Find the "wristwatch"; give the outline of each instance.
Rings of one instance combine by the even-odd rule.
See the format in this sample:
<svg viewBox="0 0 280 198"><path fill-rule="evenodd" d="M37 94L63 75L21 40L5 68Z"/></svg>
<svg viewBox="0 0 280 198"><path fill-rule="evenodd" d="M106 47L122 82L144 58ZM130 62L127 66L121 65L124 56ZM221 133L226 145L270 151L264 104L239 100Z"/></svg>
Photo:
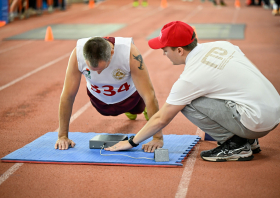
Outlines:
<svg viewBox="0 0 280 198"><path fill-rule="evenodd" d="M131 145L132 147L136 147L140 144L135 144L133 141L133 140L135 136L131 136L128 141Z"/></svg>

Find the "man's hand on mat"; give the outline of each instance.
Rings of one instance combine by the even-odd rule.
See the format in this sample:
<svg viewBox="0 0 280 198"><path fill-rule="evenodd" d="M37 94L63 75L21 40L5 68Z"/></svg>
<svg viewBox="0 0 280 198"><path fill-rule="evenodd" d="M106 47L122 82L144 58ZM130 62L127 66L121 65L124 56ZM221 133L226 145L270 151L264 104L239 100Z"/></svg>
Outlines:
<svg viewBox="0 0 280 198"><path fill-rule="evenodd" d="M58 148L60 150L67 150L69 147L70 146L73 148L75 145L75 143L71 140L64 136L62 137L60 137L57 141L54 148L56 149Z"/></svg>
<svg viewBox="0 0 280 198"><path fill-rule="evenodd" d="M131 144L127 141L121 141L116 144L110 147L106 148L105 149L105 150L110 151L116 151L123 150L127 150L132 148Z"/></svg>
<svg viewBox="0 0 280 198"><path fill-rule="evenodd" d="M153 152L158 148L162 148L163 146L163 139L161 138L153 138L153 140L147 143L142 145L142 150L143 148L144 152Z"/></svg>

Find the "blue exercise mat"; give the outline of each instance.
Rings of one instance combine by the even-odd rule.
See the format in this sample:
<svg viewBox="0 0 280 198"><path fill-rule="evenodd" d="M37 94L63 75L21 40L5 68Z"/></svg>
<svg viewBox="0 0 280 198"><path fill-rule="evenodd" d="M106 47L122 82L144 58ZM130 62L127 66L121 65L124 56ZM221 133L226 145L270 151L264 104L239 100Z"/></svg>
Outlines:
<svg viewBox="0 0 280 198"><path fill-rule="evenodd" d="M2 162L11 162L34 163L43 163L66 164L86 164L109 165L147 166L153 166L174 167L183 166L182 161L199 141L201 137L194 135L164 135L164 148L169 150L169 162L155 162L154 160L146 159L133 159L141 157L150 158L154 158L154 153L145 153L142 149L142 144L149 142L153 138L150 138L140 144L139 146L126 151L113 152L102 150L102 154L123 154L121 155L104 156L100 155L100 149L89 149L89 140L98 135L109 134L107 133L91 133L69 132L69 138L73 140L76 144L76 146L67 150L63 150L53 149L58 136L58 132L49 132L34 141L19 149L9 154L1 159ZM124 134L129 137L136 134ZM132 158L122 155L127 155L135 158Z"/></svg>

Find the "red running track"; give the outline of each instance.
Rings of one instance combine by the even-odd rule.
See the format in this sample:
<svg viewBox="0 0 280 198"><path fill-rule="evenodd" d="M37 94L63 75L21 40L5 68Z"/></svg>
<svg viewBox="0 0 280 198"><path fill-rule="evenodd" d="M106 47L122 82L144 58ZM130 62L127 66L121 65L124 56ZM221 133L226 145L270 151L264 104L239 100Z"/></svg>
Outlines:
<svg viewBox="0 0 280 198"><path fill-rule="evenodd" d="M233 44L238 45L246 55L274 85L280 93L279 63L280 41L280 17L273 17L270 11L259 7L245 7L245 1L241 1L241 9L235 9L233 0L225 0L227 7L215 7L208 1L202 3L198 0L191 2L184 2L180 0L168 0L168 8L160 9L160 0L150 0L147 8L132 8L132 0L107 0L91 9L85 4L73 4L64 12L55 11L51 14L45 13L40 17L32 17L26 20L17 21L0 28L0 129L0 154L1 158L29 143L49 131L55 131L58 127L58 103L63 84L69 54L75 46L76 40L56 40L52 42L46 42L42 40L18 40L6 41L5 38L30 30L51 24L71 24L124 23L128 26L108 36L132 37L143 56L149 72L160 106L164 103L174 82L182 71L184 66L173 66L167 58L162 56L162 50L150 50L147 44L146 37L165 24L174 20L179 20L191 23L246 23L245 40L230 40ZM213 163L204 161L198 155L203 150L210 149L216 146L215 142L202 141L185 161L183 168L170 168L82 165L32 164L6 163L0 163L0 197L24 198L29 197L139 197L207 197L212 198L235 197L265 197L273 198L280 197L280 149L279 145L280 131L279 127L260 140L262 152L256 155L252 161L244 162ZM123 115L116 117L104 117L98 114L93 108L89 107L76 118L70 125L70 131L91 132L128 133L137 133L146 122L144 116L139 116L136 121L130 121ZM180 114L163 130L164 134L201 134L201 132ZM73 114L77 113L89 100L86 94L84 78L74 104ZM13 84L10 83L43 66L44 68L32 74ZM207 42L212 40L199 40L199 42ZM7 88L2 87L9 84Z"/></svg>

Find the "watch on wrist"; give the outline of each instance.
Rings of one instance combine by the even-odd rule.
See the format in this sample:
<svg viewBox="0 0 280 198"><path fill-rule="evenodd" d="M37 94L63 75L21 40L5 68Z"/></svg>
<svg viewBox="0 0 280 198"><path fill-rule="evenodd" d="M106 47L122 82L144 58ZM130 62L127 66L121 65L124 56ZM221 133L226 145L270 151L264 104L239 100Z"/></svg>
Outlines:
<svg viewBox="0 0 280 198"><path fill-rule="evenodd" d="M131 145L132 147L136 147L140 144L135 144L133 141L133 140L135 136L131 136L128 141Z"/></svg>

